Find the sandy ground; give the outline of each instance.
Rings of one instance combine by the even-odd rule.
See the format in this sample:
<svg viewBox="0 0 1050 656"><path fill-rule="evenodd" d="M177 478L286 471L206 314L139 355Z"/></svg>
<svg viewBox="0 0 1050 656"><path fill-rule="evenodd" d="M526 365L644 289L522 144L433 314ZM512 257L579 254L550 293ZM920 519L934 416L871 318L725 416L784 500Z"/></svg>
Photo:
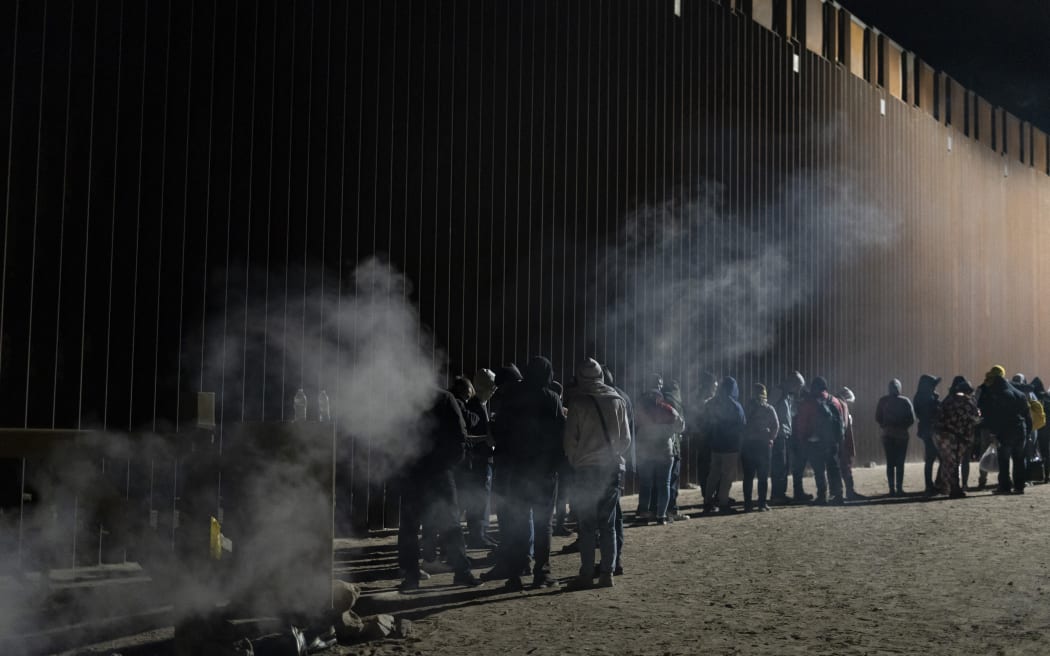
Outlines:
<svg viewBox="0 0 1050 656"><path fill-rule="evenodd" d="M1050 654L1050 546L1050 486L1035 486L1023 496L1000 497L979 491L964 499L882 498L836 507L783 507L767 513L691 519L667 526L628 527L624 561L626 572L612 589L569 591L562 589L505 593L498 582L471 589L451 586L452 573L436 573L417 594L396 593L396 539L391 535L339 543L340 576L360 581L365 591L360 609L395 613L414 620L414 633L408 640L376 642L337 652L381 656L408 654L662 654ZM883 468L856 471L859 492L881 496L885 485ZM576 573L579 555L556 553L552 559L553 574L567 579ZM909 465L904 489L921 490L921 466ZM683 491L686 512L698 510L699 492ZM486 552L471 551L480 571L485 565ZM626 497L622 506L631 516L637 497ZM555 552L573 538L554 538ZM742 497L739 483L730 495ZM150 653L142 644L133 653Z"/></svg>

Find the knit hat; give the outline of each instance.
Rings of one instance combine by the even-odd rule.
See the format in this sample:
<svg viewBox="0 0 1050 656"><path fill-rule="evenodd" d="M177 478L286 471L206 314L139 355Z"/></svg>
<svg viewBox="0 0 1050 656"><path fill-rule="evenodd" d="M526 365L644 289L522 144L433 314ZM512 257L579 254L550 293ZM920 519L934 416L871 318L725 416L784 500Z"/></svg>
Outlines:
<svg viewBox="0 0 1050 656"><path fill-rule="evenodd" d="M816 394L827 391L829 387L827 380L822 377L818 376L813 379L811 386L811 391Z"/></svg>
<svg viewBox="0 0 1050 656"><path fill-rule="evenodd" d="M768 394L767 389L764 384L758 383L752 384L752 394L754 398L759 398L762 402L766 402L768 398Z"/></svg>
<svg viewBox="0 0 1050 656"><path fill-rule="evenodd" d="M472 381L476 394L482 402L486 402L491 397L495 390L495 376L494 372L488 369L480 369L475 374Z"/></svg>
<svg viewBox="0 0 1050 656"><path fill-rule="evenodd" d="M602 380L602 369L600 364L592 358L587 358L582 364L578 366L576 373L581 382L589 380Z"/></svg>
<svg viewBox="0 0 1050 656"><path fill-rule="evenodd" d="M836 396L842 400L847 403L852 403L856 401L855 396L853 392L849 388L844 386L837 392Z"/></svg>
<svg viewBox="0 0 1050 656"><path fill-rule="evenodd" d="M984 385L991 385L996 379L1005 378L1005 368L1000 365L995 365L985 374Z"/></svg>
<svg viewBox="0 0 1050 656"><path fill-rule="evenodd" d="M952 382L949 391L950 394L962 393L967 394L972 393L974 389L970 382L965 377L960 375L955 377Z"/></svg>

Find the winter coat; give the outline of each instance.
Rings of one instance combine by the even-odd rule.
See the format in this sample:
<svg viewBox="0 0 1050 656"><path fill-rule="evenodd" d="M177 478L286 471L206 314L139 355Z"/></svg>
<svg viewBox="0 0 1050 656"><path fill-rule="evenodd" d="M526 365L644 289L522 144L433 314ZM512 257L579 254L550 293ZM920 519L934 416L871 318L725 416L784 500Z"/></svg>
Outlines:
<svg viewBox="0 0 1050 656"><path fill-rule="evenodd" d="M746 426L744 430L744 441L764 442L771 445L779 432L780 424L777 413L773 407L768 403L752 399L746 407Z"/></svg>
<svg viewBox="0 0 1050 656"><path fill-rule="evenodd" d="M976 402L973 398L966 394L958 393L951 395L942 402L937 430L942 435L949 436L957 441L968 442L973 440L975 428L981 420L981 414Z"/></svg>
<svg viewBox="0 0 1050 656"><path fill-rule="evenodd" d="M821 391L818 395L808 397L799 405L798 412L794 422L794 433L793 438L805 442L817 436L818 420L823 410L820 404L829 404L838 414L844 428L848 420L848 413L844 402L825 391Z"/></svg>
<svg viewBox="0 0 1050 656"><path fill-rule="evenodd" d="M997 377L981 385L978 407L984 420L983 425L1000 440L1024 439L1031 431L1032 423L1027 397L1003 378Z"/></svg>
<svg viewBox="0 0 1050 656"><path fill-rule="evenodd" d="M894 380L889 383L888 394L880 398L877 405L875 417L876 422L880 427L884 436L899 439L908 439L908 430L916 421L914 409L910 400L901 395L901 386L900 381Z"/></svg>
<svg viewBox="0 0 1050 656"><path fill-rule="evenodd" d="M594 467L611 471L623 467L623 456L628 450L632 439L630 431L627 405L616 390L598 381L584 380L567 398L567 415L563 440L563 448L569 464L575 469Z"/></svg>
<svg viewBox="0 0 1050 656"><path fill-rule="evenodd" d="M794 397L787 393L782 391L780 399L773 406L779 421L779 437L786 439L791 439L793 432L793 421L796 411L796 405Z"/></svg>
<svg viewBox="0 0 1050 656"><path fill-rule="evenodd" d="M636 447L638 460L648 460L672 456L674 435L685 430L685 422L681 415L669 404L664 399L662 392L658 388L645 392L635 407L635 420L637 432Z"/></svg>
<svg viewBox="0 0 1050 656"><path fill-rule="evenodd" d="M940 404L940 400L935 388L940 382L941 378L926 374L920 377L916 393L913 399L914 412L918 420L917 434L920 438L927 439L932 438L936 425Z"/></svg>
<svg viewBox="0 0 1050 656"><path fill-rule="evenodd" d="M542 357L536 357L529 361L523 380L501 387L499 391L504 392L499 413L492 421L492 431L496 446L496 456L498 465L536 475L554 474L563 458L562 438L565 421L560 397L549 388L553 378L553 369L550 361Z"/></svg>
<svg viewBox="0 0 1050 656"><path fill-rule="evenodd" d="M714 453L735 453L740 451L742 437L747 421L742 407L738 400L739 390L736 380L731 377L725 377L715 397L706 404L705 409L706 432L708 445Z"/></svg>
<svg viewBox="0 0 1050 656"><path fill-rule="evenodd" d="M458 400L450 393L442 389L433 404L423 417L421 428L423 439L419 456L413 468L416 475L425 476L434 475L453 468L463 460L465 445L467 441L467 431Z"/></svg>

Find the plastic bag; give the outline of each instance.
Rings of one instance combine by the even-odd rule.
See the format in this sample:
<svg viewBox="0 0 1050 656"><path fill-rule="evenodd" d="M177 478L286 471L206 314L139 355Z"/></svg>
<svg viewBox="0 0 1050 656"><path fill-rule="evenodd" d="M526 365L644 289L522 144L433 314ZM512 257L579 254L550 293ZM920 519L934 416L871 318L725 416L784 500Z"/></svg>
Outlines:
<svg viewBox="0 0 1050 656"><path fill-rule="evenodd" d="M979 462L979 467L981 471L989 473L998 473L999 467L997 452L995 446L990 446L982 455Z"/></svg>

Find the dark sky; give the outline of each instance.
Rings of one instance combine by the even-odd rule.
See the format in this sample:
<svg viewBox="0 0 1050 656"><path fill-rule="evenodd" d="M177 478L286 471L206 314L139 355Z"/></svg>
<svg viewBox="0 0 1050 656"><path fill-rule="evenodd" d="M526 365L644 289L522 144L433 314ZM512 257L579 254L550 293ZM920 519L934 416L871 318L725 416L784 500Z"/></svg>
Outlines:
<svg viewBox="0 0 1050 656"><path fill-rule="evenodd" d="M944 71L963 85L991 102L1050 133L1050 3L1046 0L838 0L840 4L861 20L878 29L937 69Z"/></svg>

